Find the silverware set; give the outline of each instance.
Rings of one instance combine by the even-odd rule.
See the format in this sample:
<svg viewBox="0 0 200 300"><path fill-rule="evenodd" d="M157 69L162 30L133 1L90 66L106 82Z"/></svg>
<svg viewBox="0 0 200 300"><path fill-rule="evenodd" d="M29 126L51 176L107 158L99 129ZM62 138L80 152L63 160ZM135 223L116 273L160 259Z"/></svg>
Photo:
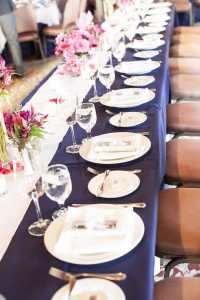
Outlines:
<svg viewBox="0 0 200 300"><path fill-rule="evenodd" d="M98 174L102 173L102 172L95 169L91 167L88 167L87 170L88 172L94 175L98 175ZM128 170L128 172L130 172L134 174L138 174L142 172L142 170L140 169L136 169L134 170Z"/></svg>

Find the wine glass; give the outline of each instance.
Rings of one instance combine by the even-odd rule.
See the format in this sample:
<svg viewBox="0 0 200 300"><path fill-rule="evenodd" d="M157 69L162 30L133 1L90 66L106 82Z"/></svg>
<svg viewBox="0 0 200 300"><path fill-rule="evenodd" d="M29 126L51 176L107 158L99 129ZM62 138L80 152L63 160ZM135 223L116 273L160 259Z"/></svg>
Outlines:
<svg viewBox="0 0 200 300"><path fill-rule="evenodd" d="M86 140L87 138L87 140L91 138L91 131L94 126L95 126L97 119L95 107L93 103L82 103L77 109L77 121L80 127L84 129L86 131L87 135Z"/></svg>
<svg viewBox="0 0 200 300"><path fill-rule="evenodd" d="M106 65L101 67L100 66L99 73L99 79L102 84L106 87L108 91L110 90L111 86L115 79L115 72L113 66L109 64Z"/></svg>
<svg viewBox="0 0 200 300"><path fill-rule="evenodd" d="M57 202L60 208L53 213L52 218L55 219L60 216L64 214L66 212L66 208L64 206L65 200L68 198L72 191L72 184L71 179L68 168L64 165L60 164L57 164L49 166L44 177L45 192L48 197L53 201Z"/></svg>
<svg viewBox="0 0 200 300"><path fill-rule="evenodd" d="M113 56L119 61L117 62L121 62L123 57L124 57L126 50L125 42L124 40L124 36L123 36L113 44L112 50Z"/></svg>
<svg viewBox="0 0 200 300"><path fill-rule="evenodd" d="M72 145L67 146L66 148L66 152L69 153L74 154L79 153L80 145L77 144L74 131L74 126L76 123L77 122L76 117L76 109L71 113L73 114L69 115L67 119L66 120L66 121L70 128L72 136Z"/></svg>

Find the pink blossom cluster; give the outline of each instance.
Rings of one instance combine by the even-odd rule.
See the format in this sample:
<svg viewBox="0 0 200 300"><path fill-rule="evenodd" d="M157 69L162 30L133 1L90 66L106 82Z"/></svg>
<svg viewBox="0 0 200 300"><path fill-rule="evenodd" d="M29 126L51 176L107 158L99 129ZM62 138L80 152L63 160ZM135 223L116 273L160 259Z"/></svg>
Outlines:
<svg viewBox="0 0 200 300"><path fill-rule="evenodd" d="M7 131L8 136L12 141L18 145L20 150L23 149L26 144L26 143L30 141L32 137L42 138L44 134L43 126L46 121L47 117L47 115L39 114L40 113L35 113L33 107L31 107L31 110L21 111L8 112L4 112L4 120Z"/></svg>
<svg viewBox="0 0 200 300"><path fill-rule="evenodd" d="M10 67L6 67L5 61L1 55L0 56L0 87L1 89L6 88L4 87L10 85L11 81L11 77L13 72L13 69Z"/></svg>
<svg viewBox="0 0 200 300"><path fill-rule="evenodd" d="M56 44L55 55L62 55L65 61L65 65L61 68L63 73L68 73L76 75L80 74L81 67L82 61L82 56L86 54L90 54L93 49L97 47L98 43L98 39L102 31L101 26L93 24L93 16L90 11L82 14L78 20L76 24L76 28L69 34L59 34L56 39Z"/></svg>
<svg viewBox="0 0 200 300"><path fill-rule="evenodd" d="M131 4L132 1L130 0L118 0L119 5L125 6Z"/></svg>

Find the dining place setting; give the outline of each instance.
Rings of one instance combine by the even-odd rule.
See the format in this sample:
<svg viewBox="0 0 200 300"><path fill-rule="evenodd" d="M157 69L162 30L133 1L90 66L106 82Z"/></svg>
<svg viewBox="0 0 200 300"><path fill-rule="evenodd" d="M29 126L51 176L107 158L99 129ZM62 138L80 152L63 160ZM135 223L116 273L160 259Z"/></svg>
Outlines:
<svg viewBox="0 0 200 300"><path fill-rule="evenodd" d="M20 182L22 196L30 199L29 216L25 215L16 233L22 235L21 228L28 233L25 242L31 245L39 245L37 251L29 246L30 255L40 262L44 267L39 276L44 285L36 299L72 300L151 300L150 294L137 285L135 276L129 270L136 268L138 274L142 263L141 276L145 276L144 285L153 286L154 265L157 261L152 254L154 249L151 222L155 222L155 197L161 175L158 160L158 133L161 128L156 122L160 111L154 103L165 101L158 99L158 78L164 82L162 70L164 63L167 39L166 31L171 20L171 5L167 2L160 2L136 0L119 9L104 22L102 31L94 25L90 13L81 16L77 26L82 26L86 19L89 27L88 36L92 46L79 46L84 48L76 52L72 49L64 50L69 38L73 41L80 39L79 32L82 28L77 27L70 37L63 35L56 38L56 54L65 59L54 72L36 91L25 106L28 110L32 105L40 109L40 114L44 114L46 118L40 125L36 124L39 116L35 115L35 123L41 131L35 134L35 149L37 156L32 152L30 160L28 147L22 148L22 152L12 152L13 161L22 163L22 171L16 171L15 164L11 176L4 181L6 186L10 180ZM48 141L38 149L38 137L40 133ZM0 195L8 197L9 191L7 187ZM28 221L36 214L37 220L32 223ZM118 16L123 17L123 22L119 22ZM12 150L14 141L10 145Z"/></svg>

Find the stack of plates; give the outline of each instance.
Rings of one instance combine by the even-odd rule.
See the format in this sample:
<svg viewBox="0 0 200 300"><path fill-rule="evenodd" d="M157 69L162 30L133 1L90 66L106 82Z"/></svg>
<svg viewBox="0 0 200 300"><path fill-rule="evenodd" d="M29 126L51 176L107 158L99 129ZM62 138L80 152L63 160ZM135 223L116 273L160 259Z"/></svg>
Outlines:
<svg viewBox="0 0 200 300"><path fill-rule="evenodd" d="M115 164L127 162L132 161L141 157L149 151L151 147L151 143L148 137L138 133L122 132L115 132L113 133L105 134L94 137L90 140L81 145L80 150L80 156L85 160L93 163L100 164Z"/></svg>
<svg viewBox="0 0 200 300"><path fill-rule="evenodd" d="M100 103L108 107L125 108L129 108L138 106L145 103L153 100L155 96L155 93L151 90L147 88L125 88L127 89L123 89L115 90L111 92L104 94L100 99Z"/></svg>
<svg viewBox="0 0 200 300"><path fill-rule="evenodd" d="M140 75L147 74L160 67L160 62L156 61L148 60L142 60L138 61L125 61L119 64L115 67L115 69L117 72L126 74L131 75Z"/></svg>

